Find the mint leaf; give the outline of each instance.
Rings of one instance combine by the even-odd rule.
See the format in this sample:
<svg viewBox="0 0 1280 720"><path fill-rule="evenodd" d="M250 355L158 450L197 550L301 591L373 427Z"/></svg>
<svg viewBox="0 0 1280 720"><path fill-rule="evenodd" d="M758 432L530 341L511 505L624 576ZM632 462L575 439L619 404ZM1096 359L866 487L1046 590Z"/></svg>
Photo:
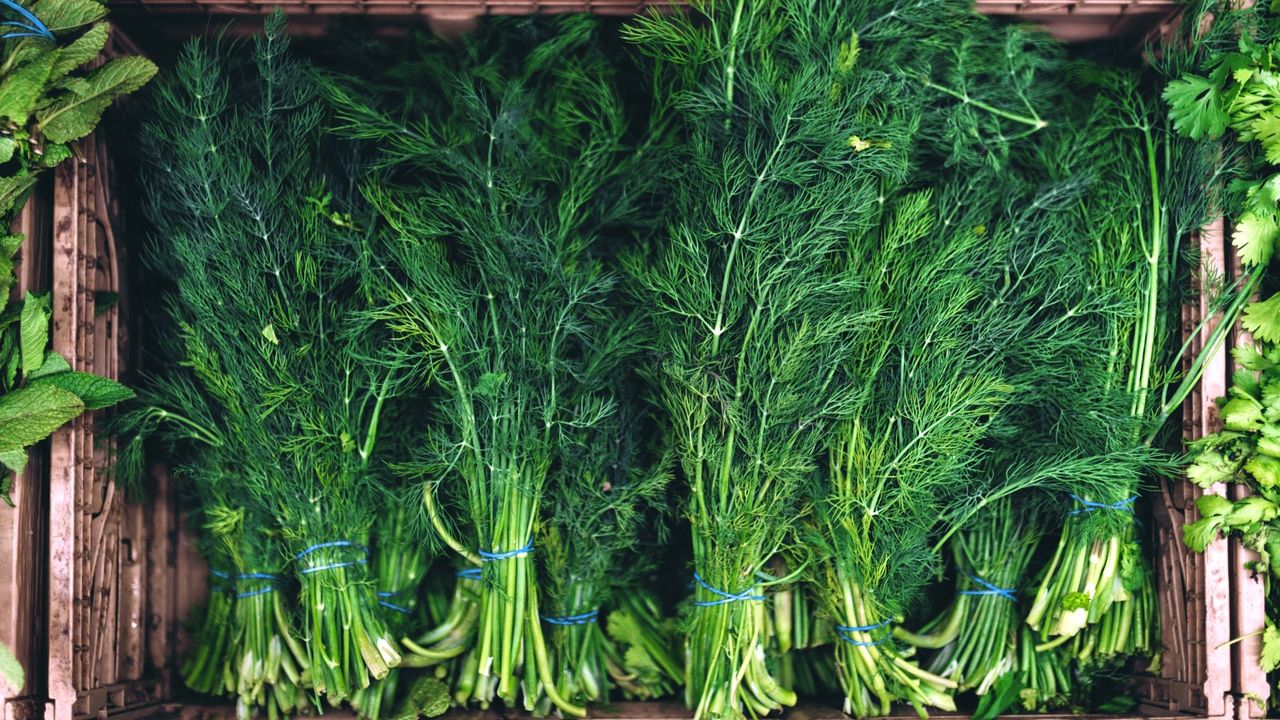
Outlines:
<svg viewBox="0 0 1280 720"><path fill-rule="evenodd" d="M99 121L102 114L117 97L136 91L148 82L158 70L151 61L141 57L124 57L113 60L85 77L83 85L78 85L77 90L60 97L36 112L36 118L46 138L55 143L63 143L78 139L90 133Z"/></svg>
<svg viewBox="0 0 1280 720"><path fill-rule="evenodd" d="M46 385L34 387L24 387L0 396L0 442L4 451L24 448L41 441L67 422L80 415L84 410L84 403L74 394L57 386Z"/></svg>
<svg viewBox="0 0 1280 720"><path fill-rule="evenodd" d="M45 351L49 341L50 303L48 295L40 295L29 293L24 297L21 313L20 324L21 370L24 376L39 369L45 358Z"/></svg>
<svg viewBox="0 0 1280 720"><path fill-rule="evenodd" d="M1206 78L1193 75L1183 75L1182 77L1169 83L1164 90L1163 96L1170 106L1170 114L1174 121L1177 131L1194 139L1200 139L1204 137L1216 138L1223 134L1230 119L1223 105L1222 97L1218 88Z"/></svg>
<svg viewBox="0 0 1280 720"><path fill-rule="evenodd" d="M0 80L0 118L6 118L20 126L25 125L30 117L38 100L44 91L52 69L54 58L52 53L44 53L23 64L19 65Z"/></svg>
<svg viewBox="0 0 1280 720"><path fill-rule="evenodd" d="M72 42L56 52L54 63L50 72L51 81L58 81L72 71L96 58L103 50L109 38L109 27L107 23L102 22L96 24L89 30Z"/></svg>
<svg viewBox="0 0 1280 720"><path fill-rule="evenodd" d="M37 370L25 376L27 380L33 380L53 374L71 371L72 367L62 356L52 350L48 350L43 363Z"/></svg>
<svg viewBox="0 0 1280 720"><path fill-rule="evenodd" d="M95 0L40 0L31 8L33 13L42 20L49 29L55 33L60 33L75 29L103 19L107 13L106 6Z"/></svg>
<svg viewBox="0 0 1280 720"><path fill-rule="evenodd" d="M10 449L8 450L0 450L0 464L9 471L16 473L21 473L25 467L28 457L26 449Z"/></svg>
<svg viewBox="0 0 1280 720"><path fill-rule="evenodd" d="M79 397L87 410L96 410L108 407L133 397L134 393L126 387L110 379L87 373L73 371L48 375L32 382L29 387L48 385L59 387L72 393Z"/></svg>
<svg viewBox="0 0 1280 720"><path fill-rule="evenodd" d="M37 178L33 173L25 173L13 176L6 176L0 173L0 215L6 214L15 208L34 184Z"/></svg>

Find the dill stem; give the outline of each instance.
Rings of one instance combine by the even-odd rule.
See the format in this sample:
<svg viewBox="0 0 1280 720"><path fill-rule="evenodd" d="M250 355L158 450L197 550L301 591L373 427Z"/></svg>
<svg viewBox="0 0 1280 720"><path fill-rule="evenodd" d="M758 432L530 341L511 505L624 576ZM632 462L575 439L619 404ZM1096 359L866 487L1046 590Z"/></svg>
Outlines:
<svg viewBox="0 0 1280 720"><path fill-rule="evenodd" d="M1035 130L1039 130L1047 127L1048 122L1037 117L1029 117L1006 111L979 100L970 97L965 93L960 92L948 87L934 82L926 76L919 76L920 81L927 87L941 92L970 105L1002 118L1029 126Z"/></svg>

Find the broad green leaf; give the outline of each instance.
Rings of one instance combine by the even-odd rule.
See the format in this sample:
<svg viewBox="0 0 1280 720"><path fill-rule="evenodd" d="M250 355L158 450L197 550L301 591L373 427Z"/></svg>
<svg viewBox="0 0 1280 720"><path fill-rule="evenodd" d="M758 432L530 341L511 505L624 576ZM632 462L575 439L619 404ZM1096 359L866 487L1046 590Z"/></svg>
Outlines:
<svg viewBox="0 0 1280 720"><path fill-rule="evenodd" d="M1263 454L1273 457L1280 458L1280 438L1275 437L1263 434L1259 436L1256 446L1256 451Z"/></svg>
<svg viewBox="0 0 1280 720"><path fill-rule="evenodd" d="M1209 545L1218 538L1223 524L1223 518L1219 516L1207 517L1195 522L1186 524L1183 528L1183 543L1194 552L1204 552Z"/></svg>
<svg viewBox="0 0 1280 720"><path fill-rule="evenodd" d="M1256 119L1250 123L1250 129L1252 134L1261 144L1268 162L1272 164L1280 163L1280 116L1272 114L1267 114Z"/></svg>
<svg viewBox="0 0 1280 720"><path fill-rule="evenodd" d="M1260 454L1251 457L1245 464L1245 470L1251 474L1259 485L1265 488L1277 487L1280 483L1280 459Z"/></svg>
<svg viewBox="0 0 1280 720"><path fill-rule="evenodd" d="M52 54L43 54L19 66L0 81L0 118L7 118L20 126L26 125L47 84L54 58Z"/></svg>
<svg viewBox="0 0 1280 720"><path fill-rule="evenodd" d="M1280 667L1280 634L1275 625L1268 621L1262 637L1262 647L1259 659L1259 667L1266 672L1271 672Z"/></svg>
<svg viewBox="0 0 1280 720"><path fill-rule="evenodd" d="M1229 430L1240 431L1256 430L1262 426L1264 422L1261 403L1251 398L1236 397L1227 402L1221 409L1221 416L1225 428Z"/></svg>
<svg viewBox="0 0 1280 720"><path fill-rule="evenodd" d="M1163 94L1170 107L1170 114L1178 131L1194 139L1200 139L1204 137L1217 138L1224 132L1230 119L1223 105L1222 98L1218 88L1205 78L1193 75L1185 75L1167 85Z"/></svg>
<svg viewBox="0 0 1280 720"><path fill-rule="evenodd" d="M26 376L26 380L34 380L46 376L71 371L72 367L61 355L52 350L47 350L44 361L39 368Z"/></svg>
<svg viewBox="0 0 1280 720"><path fill-rule="evenodd" d="M64 161L72 157L72 152L68 145L60 143L46 143L44 146L44 153L40 159L41 166L48 168L54 167L60 164Z"/></svg>
<svg viewBox="0 0 1280 720"><path fill-rule="evenodd" d="M1280 515L1280 508L1263 496L1253 495L1235 502L1226 520L1228 527L1235 529L1245 529L1258 523L1270 522Z"/></svg>
<svg viewBox="0 0 1280 720"><path fill-rule="evenodd" d="M1257 372L1268 369L1274 366L1258 348L1254 345L1242 345L1233 349L1232 353L1235 363L1245 370Z"/></svg>
<svg viewBox="0 0 1280 720"><path fill-rule="evenodd" d="M17 146L17 142L9 136L0 136L0 163L5 163L12 159Z"/></svg>
<svg viewBox="0 0 1280 720"><path fill-rule="evenodd" d="M1199 487L1207 488L1215 484L1229 481L1234 474L1234 467L1223 454L1215 450L1209 450L1199 454L1196 459L1187 469L1187 479Z"/></svg>
<svg viewBox="0 0 1280 720"><path fill-rule="evenodd" d="M72 71L96 58L102 51L109 39L109 25L104 22L99 22L75 40L57 51L54 63L50 73L51 81L56 82Z"/></svg>
<svg viewBox="0 0 1280 720"><path fill-rule="evenodd" d="M1246 308L1241 317L1241 325L1257 339L1264 342L1273 343L1280 341L1280 294L1276 294L1266 300L1252 303Z"/></svg>
<svg viewBox="0 0 1280 720"><path fill-rule="evenodd" d="M36 387L24 387L0 396L0 447L11 448L24 448L44 439L67 422L79 416L85 410L84 403L74 394L57 386L45 385Z"/></svg>
<svg viewBox="0 0 1280 720"><path fill-rule="evenodd" d="M279 341L273 325L269 323L262 329L261 333L268 341L274 345L278 345Z"/></svg>
<svg viewBox="0 0 1280 720"><path fill-rule="evenodd" d="M39 0L31 9L55 34L78 28L103 19L107 13L105 5L95 0Z"/></svg>
<svg viewBox="0 0 1280 720"><path fill-rule="evenodd" d="M16 265L15 256L23 241L23 235L0 235L0 303L7 301L9 290L14 282L14 274Z"/></svg>
<svg viewBox="0 0 1280 720"><path fill-rule="evenodd" d="M36 112L37 120L45 136L53 142L63 143L78 139L90 133L97 124L102 114L116 97L135 91L147 83L156 72L156 66L146 58L136 57L124 57L113 60L86 77L87 85L82 92L70 93L51 105Z"/></svg>
<svg viewBox="0 0 1280 720"><path fill-rule="evenodd" d="M1220 399L1219 406L1223 405L1231 397L1241 397L1261 399L1262 391L1261 385L1255 372L1241 369L1232 374L1232 383L1228 391L1229 398Z"/></svg>
<svg viewBox="0 0 1280 720"><path fill-rule="evenodd" d="M37 179L32 173L26 173L14 176L7 176L0 174L0 216L5 215L14 209L34 185Z"/></svg>
<svg viewBox="0 0 1280 720"><path fill-rule="evenodd" d="M421 717L431 718L443 715L449 707L450 695L448 686L432 675L423 675L415 679L407 694L389 720L416 720Z"/></svg>
<svg viewBox="0 0 1280 720"><path fill-rule="evenodd" d="M98 410L132 398L134 394L130 389L112 380L88 373L72 371L52 374L31 382L29 387L52 385L73 393L80 398L87 410Z"/></svg>
<svg viewBox="0 0 1280 720"><path fill-rule="evenodd" d="M25 467L28 457L28 452L24 449L9 449L7 450L0 450L0 465L14 473L21 473Z"/></svg>
<svg viewBox="0 0 1280 720"><path fill-rule="evenodd" d="M1217 494L1205 494L1196 500L1196 506L1198 511L1202 517L1214 517L1225 516L1230 513L1233 507L1233 503L1229 500Z"/></svg>
<svg viewBox="0 0 1280 720"><path fill-rule="evenodd" d="M484 397L488 397L492 398L497 396L507 379L506 373L483 373L475 386L475 394Z"/></svg>
<svg viewBox="0 0 1280 720"><path fill-rule="evenodd" d="M25 674L22 666L11 649L5 643L0 643L0 691L7 697L19 694L25 685Z"/></svg>
<svg viewBox="0 0 1280 720"><path fill-rule="evenodd" d="M24 297L21 314L20 327L22 372L24 376L39 369L43 363L49 342L50 304L48 295L29 293Z"/></svg>
<svg viewBox="0 0 1280 720"><path fill-rule="evenodd" d="M1260 209L1245 211L1236 223L1232 236L1232 243L1239 251L1242 262L1246 265L1252 267L1265 265L1271 259L1277 234L1280 230L1273 211L1264 212Z"/></svg>

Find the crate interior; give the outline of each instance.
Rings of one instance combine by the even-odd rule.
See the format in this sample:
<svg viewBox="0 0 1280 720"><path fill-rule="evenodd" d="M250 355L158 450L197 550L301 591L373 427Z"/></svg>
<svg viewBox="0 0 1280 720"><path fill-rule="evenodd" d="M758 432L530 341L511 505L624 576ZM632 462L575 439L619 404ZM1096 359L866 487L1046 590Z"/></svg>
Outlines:
<svg viewBox="0 0 1280 720"><path fill-rule="evenodd" d="M46 717L51 720L168 715L194 720L228 717L234 711L185 692L175 672L192 643L186 622L207 592L207 572L184 521L180 494L161 466L154 469L145 503L128 502L107 478L105 453L96 446L91 424L79 420L44 447L16 486L15 497L23 515L0 517L0 530L39 535L45 522L76 544L0 559L0 606L35 621L11 633L21 654L45 660L47 673L33 673L27 688L5 702L6 718ZM138 360L138 334L149 331L129 313L148 298L148 274L131 255L142 230L128 154L118 155L135 121L127 111L84 147L82 161L59 168L47 188L23 217L33 249L24 282L66 292L77 300L55 317L55 348L77 359L77 367L119 378ZM1248 554L1233 543L1219 542L1204 554L1189 553L1179 540L1182 525L1195 519L1196 487L1179 479L1146 496L1141 503L1153 544L1164 640L1164 658L1158 674L1138 673L1132 689L1140 704L1133 714L1144 717L1261 717L1261 710L1244 695L1267 696L1265 677L1242 688L1229 670L1257 653L1258 639L1227 643L1261 625L1261 588L1243 567ZM269 6L259 3L156 2L135 0L112 4L120 42L154 56L163 66L183 38L228 23L234 33L251 31L259 20L246 16ZM998 3L981 0L982 11L1040 23L1067 40L1140 43L1169 19L1173 5L1163 2ZM371 31L390 36L427 24L441 33L465 32L475 18L454 4L419 1L408 16L398 4L357 3ZM1231 372L1229 356L1220 352L1183 411L1183 435L1193 439L1217 428L1215 398L1225 394ZM329 13L350 11L346 6L304 1L283 7L297 14L291 26L305 42L322 41ZM593 717L653 720L690 716L676 703L620 703L593 713ZM1195 237L1202 254L1225 272L1235 271L1229 243L1220 225ZM493 3L485 11L576 10L582 3ZM787 714L798 720L826 720L845 716L832 708L806 705ZM1183 310L1184 332L1192 334L1206 308L1192 303ZM118 293L121 301L105 314L90 310L101 293ZM638 3L598 2L590 9L625 15ZM10 578L28 591L8 602L4 587ZM451 718L493 716L497 713L451 711ZM46 467L59 468L46 486L39 477ZM52 257L39 257L47 243Z"/></svg>

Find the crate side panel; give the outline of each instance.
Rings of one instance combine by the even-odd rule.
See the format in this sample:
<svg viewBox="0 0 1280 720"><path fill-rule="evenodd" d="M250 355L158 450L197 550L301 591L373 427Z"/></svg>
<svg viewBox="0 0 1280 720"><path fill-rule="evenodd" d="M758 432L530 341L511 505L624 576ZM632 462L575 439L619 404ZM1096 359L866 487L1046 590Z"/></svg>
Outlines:
<svg viewBox="0 0 1280 720"><path fill-rule="evenodd" d="M25 671L23 687L7 687L0 681L0 701L4 706L3 718L17 718L30 715L43 706L45 689L44 670L46 641L45 572L47 553L47 497L48 445L43 443L31 449L23 472L13 477L9 495L14 507L0 506L0 641L12 650ZM9 231L25 236L18 255L20 262L11 297L20 298L30 291L47 290L50 281L48 270L50 231L46 216L49 206L46 184L40 184L19 213Z"/></svg>

